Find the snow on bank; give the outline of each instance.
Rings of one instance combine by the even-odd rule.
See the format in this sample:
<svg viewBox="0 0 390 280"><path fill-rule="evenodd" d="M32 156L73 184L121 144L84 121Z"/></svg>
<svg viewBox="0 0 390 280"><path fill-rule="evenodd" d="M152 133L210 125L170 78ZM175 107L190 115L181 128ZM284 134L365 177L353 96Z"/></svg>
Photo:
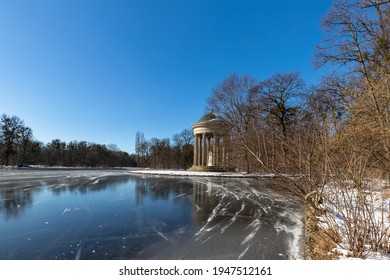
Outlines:
<svg viewBox="0 0 390 280"><path fill-rule="evenodd" d="M196 177L219 177L242 178L256 178L260 177L267 178L271 178L275 176L275 174L268 174L264 175L256 174L248 174L244 172L206 172L198 171L176 170L165 170L145 169L134 169L129 171L130 174L147 175L171 176L175 176Z"/></svg>
<svg viewBox="0 0 390 280"><path fill-rule="evenodd" d="M357 189L346 187L349 183L345 183L345 187L340 187L336 184L326 185L323 190L324 203L319 206L322 211L322 215L318 216L319 226L326 230L332 230L341 238L333 252L341 259L360 259L353 256L353 247L357 250L363 246L362 258L376 260L390 260L390 253L388 252L390 247L390 197L384 193L384 182L379 180L374 180L366 184L367 189L358 191ZM374 247L378 242L382 242L385 247L385 251Z"/></svg>
<svg viewBox="0 0 390 280"><path fill-rule="evenodd" d="M0 166L0 170L4 170L23 171L23 170L48 171L54 173L51 171L75 171L79 172L84 171L88 173L99 172L105 171L110 173L111 172L122 172L127 174L144 175L173 176L196 177L219 177L242 178L273 178L278 175L272 173L268 174L253 173L249 174L245 172L211 172L209 171L205 172L199 171L177 170L148 169L134 168L129 167L105 168L72 167L53 166L33 165L24 167L10 166Z"/></svg>

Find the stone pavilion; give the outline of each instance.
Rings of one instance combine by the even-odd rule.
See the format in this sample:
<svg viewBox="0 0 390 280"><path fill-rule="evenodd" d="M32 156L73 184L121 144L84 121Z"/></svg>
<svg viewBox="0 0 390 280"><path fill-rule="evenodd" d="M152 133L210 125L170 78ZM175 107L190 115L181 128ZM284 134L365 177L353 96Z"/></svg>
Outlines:
<svg viewBox="0 0 390 280"><path fill-rule="evenodd" d="M227 160L226 143L229 132L228 125L212 111L204 116L192 126L194 137L194 160L193 165L189 170L196 171L225 171Z"/></svg>

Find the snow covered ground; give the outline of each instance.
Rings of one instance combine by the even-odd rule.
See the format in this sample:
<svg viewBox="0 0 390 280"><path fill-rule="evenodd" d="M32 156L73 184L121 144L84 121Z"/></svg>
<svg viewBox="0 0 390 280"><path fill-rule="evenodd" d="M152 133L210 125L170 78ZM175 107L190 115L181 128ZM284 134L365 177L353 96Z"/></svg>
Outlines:
<svg viewBox="0 0 390 280"><path fill-rule="evenodd" d="M346 183L341 189L337 184L328 185L324 187L323 191L324 203L319 207L323 214L318 216L319 226L325 229L331 229L340 236L340 240L333 252L337 255L339 259L369 259L390 260L390 196L389 190L386 190L386 182L379 180L373 180L366 183L367 188L359 191L355 188L345 188L350 183ZM360 256L356 256L360 247L364 248ZM382 243L382 245L377 244Z"/></svg>
<svg viewBox="0 0 390 280"><path fill-rule="evenodd" d="M268 177L274 177L276 174L268 174L264 175L256 174L248 174L244 172L202 172L198 171L176 170L167 170L145 169L133 169L128 172L135 174L151 175L170 176L174 176L197 177L222 177L239 178Z"/></svg>

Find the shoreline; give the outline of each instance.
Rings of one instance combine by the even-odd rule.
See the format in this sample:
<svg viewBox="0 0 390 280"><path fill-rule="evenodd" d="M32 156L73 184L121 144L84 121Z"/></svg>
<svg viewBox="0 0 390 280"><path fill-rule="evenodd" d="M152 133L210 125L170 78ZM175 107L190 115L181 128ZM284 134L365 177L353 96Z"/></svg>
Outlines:
<svg viewBox="0 0 390 280"><path fill-rule="evenodd" d="M128 172L133 175L143 175L162 176L185 177L208 177L231 178L240 178L263 179L276 178L280 176L273 174L260 174L256 173L250 174L243 172L222 172L200 171L176 170L151 169L130 169Z"/></svg>
<svg viewBox="0 0 390 280"><path fill-rule="evenodd" d="M127 171L128 174L133 175L167 176L180 177L209 177L232 178L241 178L264 179L275 179L280 178L285 176L293 178L298 176L290 175L284 175L284 176L273 173L251 173L249 174L245 172L224 172L202 171L176 170L178 169L153 169L133 167L84 167L80 166L76 167L56 166L44 166L39 165L35 166L25 166L21 167L15 166L0 166L0 171L20 170L21 171L95 171L108 170Z"/></svg>

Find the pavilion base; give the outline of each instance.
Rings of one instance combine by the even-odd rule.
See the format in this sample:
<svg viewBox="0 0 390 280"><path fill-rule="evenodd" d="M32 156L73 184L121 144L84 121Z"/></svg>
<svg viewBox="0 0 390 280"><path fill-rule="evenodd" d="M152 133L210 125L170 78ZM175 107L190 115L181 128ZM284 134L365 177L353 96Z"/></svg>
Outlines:
<svg viewBox="0 0 390 280"><path fill-rule="evenodd" d="M208 172L223 172L227 171L225 167L221 166L200 166L194 165L189 169L187 170L191 171Z"/></svg>

